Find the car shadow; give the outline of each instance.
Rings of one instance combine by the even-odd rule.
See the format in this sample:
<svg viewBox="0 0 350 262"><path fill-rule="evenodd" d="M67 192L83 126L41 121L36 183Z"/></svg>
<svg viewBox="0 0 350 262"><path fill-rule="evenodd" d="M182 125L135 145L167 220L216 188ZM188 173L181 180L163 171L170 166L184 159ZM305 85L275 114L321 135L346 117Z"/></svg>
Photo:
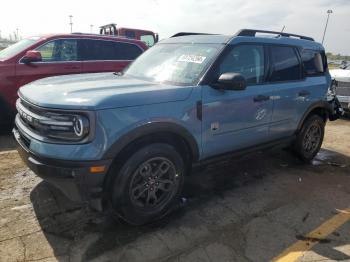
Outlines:
<svg viewBox="0 0 350 262"><path fill-rule="evenodd" d="M0 152L6 151L13 150L16 148L16 143L14 138L11 132L2 132L4 133L0 134Z"/></svg>
<svg viewBox="0 0 350 262"><path fill-rule="evenodd" d="M322 149L318 157L310 164L305 164L285 150L275 150L253 153L237 159L228 159L196 170L187 178L181 200L170 214L164 218L152 224L137 227L128 225L121 221L115 219L108 213L100 213L92 211L85 205L79 205L71 202L59 191L44 181L38 184L32 191L30 195L36 216L44 233L56 256L59 261L66 261L68 255L70 260L87 261L103 257L102 261L118 260L117 255L127 248L137 243L141 239L166 231L172 232L184 223L188 223L188 218L193 212L204 208L215 199L224 200L226 195L231 193L246 194L249 188L258 186L265 181L269 179L270 173L275 173L286 168L292 171L317 169L322 170L324 165L341 168L342 165L350 166L350 157L332 151ZM328 243L330 251L325 251L316 247L314 251L330 259L337 259L343 257L350 258L341 252L336 250L332 243ZM210 227L217 221L208 221L196 220L196 226ZM243 209L255 208L244 202L239 202ZM252 219L259 216L259 211L251 210ZM291 237L291 244L301 236L296 236ZM258 193L257 198L264 198L264 193ZM241 217L241 221L249 218Z"/></svg>

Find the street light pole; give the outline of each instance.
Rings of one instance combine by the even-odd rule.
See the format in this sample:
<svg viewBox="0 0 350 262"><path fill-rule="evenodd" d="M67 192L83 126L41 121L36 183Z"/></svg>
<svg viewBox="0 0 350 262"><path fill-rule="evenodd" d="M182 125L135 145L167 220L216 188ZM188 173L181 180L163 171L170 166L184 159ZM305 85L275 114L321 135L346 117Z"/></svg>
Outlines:
<svg viewBox="0 0 350 262"><path fill-rule="evenodd" d="M73 29L72 31L73 27L73 19L72 21L73 17L72 15L69 15L70 23L69 22L70 26L70 31L72 34Z"/></svg>
<svg viewBox="0 0 350 262"><path fill-rule="evenodd" d="M91 23L90 28L90 33L94 32L93 31L93 25Z"/></svg>
<svg viewBox="0 0 350 262"><path fill-rule="evenodd" d="M327 28L330 15L331 14L334 12L331 10L327 10L327 16L326 25L325 26L323 35L322 40L322 45L324 42L324 40Z"/></svg>

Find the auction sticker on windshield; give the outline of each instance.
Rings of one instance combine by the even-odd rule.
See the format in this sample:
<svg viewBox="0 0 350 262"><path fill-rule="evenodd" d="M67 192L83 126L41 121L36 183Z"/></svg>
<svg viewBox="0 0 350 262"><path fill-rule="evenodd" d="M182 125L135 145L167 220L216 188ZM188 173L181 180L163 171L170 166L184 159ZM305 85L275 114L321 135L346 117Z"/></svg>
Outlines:
<svg viewBox="0 0 350 262"><path fill-rule="evenodd" d="M206 58L206 57L198 55L181 55L178 60L178 61L183 62L197 63L199 64L203 63L203 62Z"/></svg>

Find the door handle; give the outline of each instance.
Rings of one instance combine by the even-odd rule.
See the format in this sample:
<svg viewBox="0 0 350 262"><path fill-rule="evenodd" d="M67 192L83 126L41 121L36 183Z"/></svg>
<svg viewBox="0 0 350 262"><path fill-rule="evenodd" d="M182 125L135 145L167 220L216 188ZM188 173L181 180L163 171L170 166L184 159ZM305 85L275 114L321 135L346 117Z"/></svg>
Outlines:
<svg viewBox="0 0 350 262"><path fill-rule="evenodd" d="M261 102L265 101L270 100L270 96L260 95L254 97L254 102Z"/></svg>
<svg viewBox="0 0 350 262"><path fill-rule="evenodd" d="M310 92L305 90L303 90L299 92L298 95L300 97L305 97L310 95Z"/></svg>

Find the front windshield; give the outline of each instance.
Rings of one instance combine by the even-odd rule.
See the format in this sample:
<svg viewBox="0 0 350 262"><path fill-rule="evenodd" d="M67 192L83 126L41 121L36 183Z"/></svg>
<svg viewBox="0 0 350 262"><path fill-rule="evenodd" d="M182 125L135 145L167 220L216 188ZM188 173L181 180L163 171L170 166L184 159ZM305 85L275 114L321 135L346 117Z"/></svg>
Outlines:
<svg viewBox="0 0 350 262"><path fill-rule="evenodd" d="M135 77L147 80L159 82L168 82L181 85L190 84L194 84L201 76L207 67L219 52L223 46L219 44L157 44L139 57L125 72L125 75L129 75Z"/></svg>
<svg viewBox="0 0 350 262"><path fill-rule="evenodd" d="M0 60L2 60L10 58L29 47L35 43L41 38L39 37L30 37L32 38L28 38L21 40L18 42L0 51Z"/></svg>

